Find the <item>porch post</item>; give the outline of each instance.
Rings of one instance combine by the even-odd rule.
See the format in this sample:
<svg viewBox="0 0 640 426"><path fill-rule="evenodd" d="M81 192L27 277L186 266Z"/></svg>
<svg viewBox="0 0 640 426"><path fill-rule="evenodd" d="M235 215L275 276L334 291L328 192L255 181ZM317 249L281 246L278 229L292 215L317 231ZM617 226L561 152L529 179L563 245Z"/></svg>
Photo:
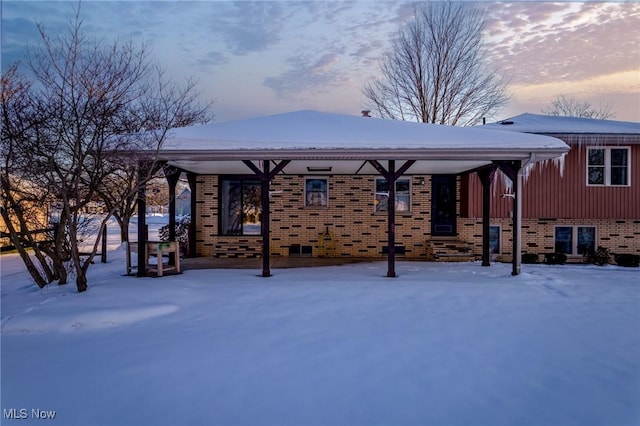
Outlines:
<svg viewBox="0 0 640 426"><path fill-rule="evenodd" d="M197 202L197 174L190 172L187 173L187 178L191 194L190 207L190 221L188 233L189 247L189 257L197 257L196 248L196 228L197 218L196 214Z"/></svg>
<svg viewBox="0 0 640 426"><path fill-rule="evenodd" d="M396 277L395 266L395 202L396 196L395 185L396 181L395 168L395 160L389 160L388 171L389 176L387 180L389 187L389 192L387 208L388 214L388 268L387 277Z"/></svg>
<svg viewBox="0 0 640 426"><path fill-rule="evenodd" d="M389 188L388 202L387 206L388 220L388 266L387 277L397 277L395 270L395 195L395 184L398 178L408 170L415 162L415 160L407 160L396 172L395 165L395 160L389 160L389 169L387 170L376 160L369 160L369 162L387 181Z"/></svg>
<svg viewBox="0 0 640 426"><path fill-rule="evenodd" d="M181 171L173 167L165 166L164 169L164 174L168 184L169 190L169 241L176 241L176 187L180 177ZM175 265L175 253L169 253L169 264Z"/></svg>
<svg viewBox="0 0 640 426"><path fill-rule="evenodd" d="M483 205L482 213L483 217L482 222L482 266L490 266L490 241L489 237L490 229L490 213L491 185L495 171L494 167L489 169L484 169L477 172L482 185L482 207Z"/></svg>
<svg viewBox="0 0 640 426"><path fill-rule="evenodd" d="M146 233L146 184L149 168L149 164L143 160L138 163L138 198L137 202L138 212L138 245L137 264L138 264L136 277L146 277L146 242L147 238Z"/></svg>
<svg viewBox="0 0 640 426"><path fill-rule="evenodd" d="M270 164L270 160L263 160L263 170L261 170L248 160L243 160L244 164L251 169L261 182L261 196L262 212L261 223L262 245L263 266L262 271L262 277L270 277L270 211L269 186L270 180L286 166L290 161L285 159L279 163L271 171Z"/></svg>
<svg viewBox="0 0 640 426"><path fill-rule="evenodd" d="M270 266L270 211L269 188L270 160L263 160L263 177L261 180L261 190L262 212L261 222L262 240L262 254L263 258L262 265L262 277L271 277Z"/></svg>

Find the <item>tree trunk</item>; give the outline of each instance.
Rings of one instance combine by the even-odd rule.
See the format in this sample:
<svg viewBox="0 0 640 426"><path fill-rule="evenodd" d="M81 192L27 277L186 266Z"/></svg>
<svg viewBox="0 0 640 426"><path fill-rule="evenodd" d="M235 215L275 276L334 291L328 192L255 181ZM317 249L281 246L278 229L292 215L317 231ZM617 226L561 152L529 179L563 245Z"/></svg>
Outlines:
<svg viewBox="0 0 640 426"><path fill-rule="evenodd" d="M77 289L79 293L86 291L88 287L87 285L87 281L86 272L81 267L77 272L77 276L76 281Z"/></svg>
<svg viewBox="0 0 640 426"><path fill-rule="evenodd" d="M17 232L6 209L1 207L0 211L2 217L9 232L11 240L18 251L28 271L36 283L40 288L44 288L49 282L43 278L40 272L32 261L24 246L21 241Z"/></svg>
<svg viewBox="0 0 640 426"><path fill-rule="evenodd" d="M121 242L128 242L129 240L129 234L130 216L125 216L118 220L118 222L120 226Z"/></svg>

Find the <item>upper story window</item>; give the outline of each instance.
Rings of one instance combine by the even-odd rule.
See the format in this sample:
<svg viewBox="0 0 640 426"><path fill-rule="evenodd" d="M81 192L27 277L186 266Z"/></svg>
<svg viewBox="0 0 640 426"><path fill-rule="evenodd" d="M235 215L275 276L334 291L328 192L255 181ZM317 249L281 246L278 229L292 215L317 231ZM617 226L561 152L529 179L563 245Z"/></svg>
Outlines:
<svg viewBox="0 0 640 426"><path fill-rule="evenodd" d="M591 186L626 186L630 185L630 147L589 147L587 150L587 184Z"/></svg>
<svg viewBox="0 0 640 426"><path fill-rule="evenodd" d="M395 210L398 212L409 212L410 210L411 201L410 178L400 178L396 180L395 193ZM386 179L382 178L375 178L375 196L374 203L376 212L388 211L389 195L389 185Z"/></svg>
<svg viewBox="0 0 640 426"><path fill-rule="evenodd" d="M220 186L220 235L261 235L261 181L250 179L222 179Z"/></svg>

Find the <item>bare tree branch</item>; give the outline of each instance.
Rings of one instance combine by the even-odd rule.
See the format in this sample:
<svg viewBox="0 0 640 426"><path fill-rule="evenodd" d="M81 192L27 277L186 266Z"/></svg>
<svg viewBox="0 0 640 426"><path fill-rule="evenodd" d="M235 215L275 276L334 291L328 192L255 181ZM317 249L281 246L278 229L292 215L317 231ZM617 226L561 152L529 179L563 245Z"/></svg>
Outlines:
<svg viewBox="0 0 640 426"><path fill-rule="evenodd" d="M560 95L551 101L551 105L549 108L541 109L543 114L554 116L567 116L598 119L607 119L612 118L616 115L611 111L613 107L609 104L596 108L592 106L589 102L583 101L579 101L573 97L568 97L564 95Z"/></svg>
<svg viewBox="0 0 640 426"><path fill-rule="evenodd" d="M39 25L42 46L30 51L26 61L32 79L17 74L17 65L4 74L2 80L2 116L3 194L13 194L22 189L12 182L28 181L30 186L39 189L48 203L54 199L59 206L58 231L52 242L41 251L54 263L54 276L66 282L66 275L57 269L67 259L75 274L78 291L87 290L87 271L98 249L102 231L112 212L125 218L127 226L133 210L139 185L146 185L146 180L138 181L137 159L131 156L118 156L118 152L143 149L158 151L170 129L210 120L210 103L198 103L197 83L191 78L181 85L170 82L152 60L145 46L137 47L130 43L108 43L103 40L91 40L83 34L79 8L70 21L67 32L53 38ZM97 223L89 223L85 209L97 199L103 199L108 208L107 214L99 218ZM28 197L6 197L7 217L20 211L18 202ZM91 241L87 241L88 226L92 229ZM26 222L21 232L29 232Z"/></svg>
<svg viewBox="0 0 640 426"><path fill-rule="evenodd" d="M482 33L484 29L485 17L481 10L461 2L426 2L415 8L413 19L401 26L397 39L393 41L391 49L385 53L380 61L380 78L368 83L362 91L371 106L381 117L422 122L465 126L478 123L483 117L494 114L510 100L507 91L508 83L486 68L482 55Z"/></svg>

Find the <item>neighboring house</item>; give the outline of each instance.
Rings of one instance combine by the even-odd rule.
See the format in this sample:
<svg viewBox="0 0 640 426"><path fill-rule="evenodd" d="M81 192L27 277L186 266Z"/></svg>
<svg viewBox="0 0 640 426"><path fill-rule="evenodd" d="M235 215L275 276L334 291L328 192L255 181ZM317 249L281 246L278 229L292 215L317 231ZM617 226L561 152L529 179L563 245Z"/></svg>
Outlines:
<svg viewBox="0 0 640 426"><path fill-rule="evenodd" d="M234 257L261 256L266 250L272 256L342 256L379 258L387 256L390 264L388 276L395 275L391 264L396 255L419 259L472 259L481 255L484 241L488 252L489 236L470 214L468 200L463 202L460 192L470 187L466 177L498 168L511 175L517 174L522 164L557 159L570 150L566 144L556 138L484 128L466 128L305 111L176 129L159 152L159 160L187 175L192 193L192 252L199 256ZM513 273L519 273L519 260L516 256ZM269 273L267 263L263 268L263 276ZM500 241L500 250L505 251L505 241ZM502 238L509 227L504 224Z"/></svg>
<svg viewBox="0 0 640 426"><path fill-rule="evenodd" d="M562 140L570 146L571 150L562 161L536 163L530 167L524 181L522 219L522 251L541 255L555 252L566 253L570 261L582 261L584 252L602 246L614 253L629 253L640 254L640 123L580 118L523 114L494 124L486 124L484 128L551 136ZM491 235L492 253L507 258L511 257L510 234L512 204L509 197L501 194L510 194L508 181L498 177L494 182L491 204ZM476 174L469 174L461 180L461 212L458 225L460 239L474 241L476 254L479 249L478 235L482 213L480 195L481 187Z"/></svg>
<svg viewBox="0 0 640 426"><path fill-rule="evenodd" d="M32 183L24 181L19 181L16 177L12 185L19 185L23 192L19 191L14 191L12 195L18 203L28 227L33 237L37 241L43 241L50 237L50 205L46 203L31 201L24 196L24 192L31 194L36 194L43 190ZM0 215L0 249L12 249L14 246L9 236L9 228L2 215ZM23 230L18 219L13 212L12 208L3 197L0 208L4 209L8 209L12 227L20 234Z"/></svg>

